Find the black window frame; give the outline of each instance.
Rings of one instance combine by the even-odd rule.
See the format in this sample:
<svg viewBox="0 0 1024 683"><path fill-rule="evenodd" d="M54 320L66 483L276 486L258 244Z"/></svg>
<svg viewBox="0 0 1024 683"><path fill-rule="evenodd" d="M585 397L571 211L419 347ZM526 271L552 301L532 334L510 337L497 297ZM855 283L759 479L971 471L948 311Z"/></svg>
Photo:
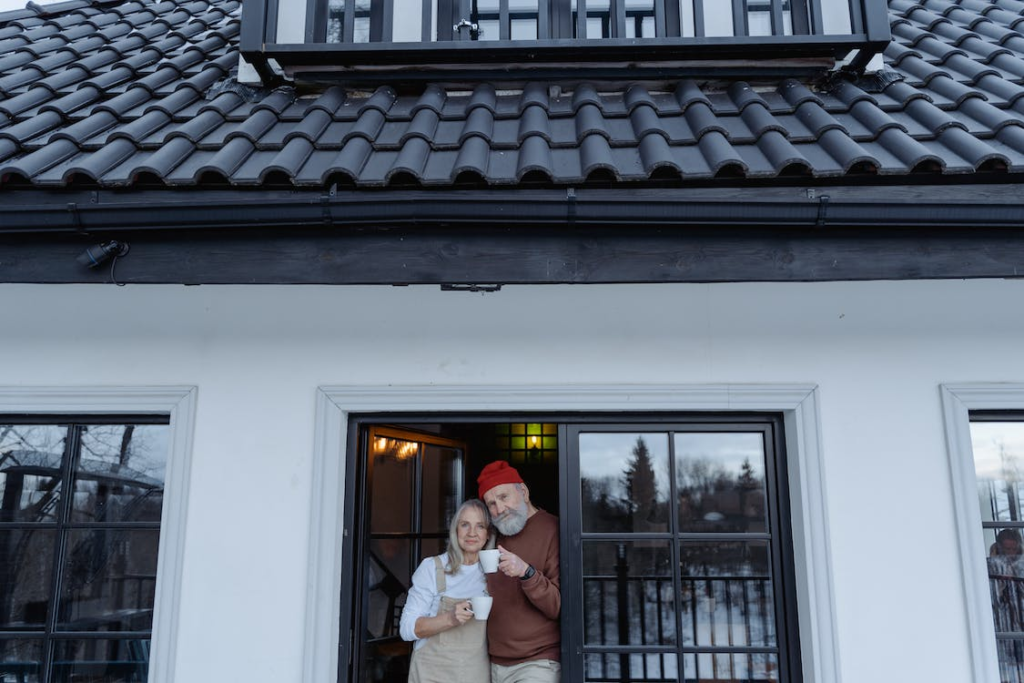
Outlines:
<svg viewBox="0 0 1024 683"><path fill-rule="evenodd" d="M363 477L366 465L360 437L365 427L375 424L402 424L537 422L558 424L558 482L562 597L561 630L562 681L584 681L584 653L581 629L572 626L583 616L583 579L566 570L566 561L581 554L583 538L579 486L580 478L578 444L569 438L575 430L685 432L759 431L765 435L765 471L771 547L776 633L781 683L803 683L803 673L800 647L795 560L787 455L784 440L784 416L776 413L747 412L593 413L504 411L491 413L351 413L348 421L341 557L360 559L356 554L365 532L363 511L368 509ZM362 577L362 561L347 561L342 564L337 682L346 682L359 636L354 597ZM676 651L707 648L688 648L677 642ZM637 651L644 647L625 646L622 650Z"/></svg>
<svg viewBox="0 0 1024 683"><path fill-rule="evenodd" d="M81 458L81 440L86 427L102 425L170 425L170 414L146 414L115 413L82 414L0 413L0 425L49 426L65 427L67 431L61 462L60 479L62 490L55 519L51 522L11 521L0 521L0 531L26 529L44 529L53 531L55 547L51 569L49 596L45 623L42 629L28 630L0 629L0 638L7 640L29 640L42 641L42 661L39 674L40 683L52 681L57 643L61 641L90 640L152 641L152 630L86 631L57 628L59 616L58 605L61 599L65 559L70 533L77 530L126 530L161 531L163 516L157 521L110 521L96 522L72 521L72 515L74 502L73 487L78 464ZM148 661L148 647L144 653Z"/></svg>

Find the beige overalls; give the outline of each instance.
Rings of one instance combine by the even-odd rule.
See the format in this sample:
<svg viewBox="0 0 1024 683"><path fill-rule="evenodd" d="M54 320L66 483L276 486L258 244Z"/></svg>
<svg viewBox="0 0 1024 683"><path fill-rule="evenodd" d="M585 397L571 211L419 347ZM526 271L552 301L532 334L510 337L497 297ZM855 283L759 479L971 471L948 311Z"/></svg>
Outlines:
<svg viewBox="0 0 1024 683"><path fill-rule="evenodd" d="M466 623L428 638L423 646L413 651L408 679L409 683L490 683L490 667L486 637L486 621L472 619ZM442 594L446 588L445 572L439 557L434 556L437 592ZM463 598L453 598L442 595L437 613L452 612L457 603L468 600L470 596Z"/></svg>

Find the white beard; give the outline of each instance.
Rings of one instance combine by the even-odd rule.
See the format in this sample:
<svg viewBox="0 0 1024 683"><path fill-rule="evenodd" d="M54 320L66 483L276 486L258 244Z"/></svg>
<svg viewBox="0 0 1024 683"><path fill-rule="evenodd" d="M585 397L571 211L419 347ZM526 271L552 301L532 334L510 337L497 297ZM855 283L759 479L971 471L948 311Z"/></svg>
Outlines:
<svg viewBox="0 0 1024 683"><path fill-rule="evenodd" d="M528 518L528 509L524 501L518 508L508 510L500 519L496 518L493 521L494 525L503 536L514 536L521 532L525 526Z"/></svg>

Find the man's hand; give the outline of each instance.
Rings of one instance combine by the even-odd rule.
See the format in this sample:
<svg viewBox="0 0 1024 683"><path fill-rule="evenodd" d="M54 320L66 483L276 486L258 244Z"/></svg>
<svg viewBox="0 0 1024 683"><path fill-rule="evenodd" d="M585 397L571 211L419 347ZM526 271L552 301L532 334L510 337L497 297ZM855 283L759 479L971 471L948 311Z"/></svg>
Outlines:
<svg viewBox="0 0 1024 683"><path fill-rule="evenodd" d="M525 574L529 566L522 558L507 550L499 544L497 549L500 551L498 569L506 575L510 577L519 578Z"/></svg>

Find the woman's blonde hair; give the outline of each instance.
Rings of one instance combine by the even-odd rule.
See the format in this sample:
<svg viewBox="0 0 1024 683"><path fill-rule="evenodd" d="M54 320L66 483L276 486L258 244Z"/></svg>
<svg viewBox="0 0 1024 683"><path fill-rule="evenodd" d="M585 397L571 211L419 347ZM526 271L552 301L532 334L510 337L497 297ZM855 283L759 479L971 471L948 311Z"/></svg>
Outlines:
<svg viewBox="0 0 1024 683"><path fill-rule="evenodd" d="M495 538L488 509L479 499L469 499L461 504L453 516L449 526L448 561L445 567L445 573L452 575L458 572L462 565L464 557L463 552L458 542L458 526L464 512L470 509L476 509L482 514L484 522L487 528L488 537L485 547L490 548L494 546Z"/></svg>

